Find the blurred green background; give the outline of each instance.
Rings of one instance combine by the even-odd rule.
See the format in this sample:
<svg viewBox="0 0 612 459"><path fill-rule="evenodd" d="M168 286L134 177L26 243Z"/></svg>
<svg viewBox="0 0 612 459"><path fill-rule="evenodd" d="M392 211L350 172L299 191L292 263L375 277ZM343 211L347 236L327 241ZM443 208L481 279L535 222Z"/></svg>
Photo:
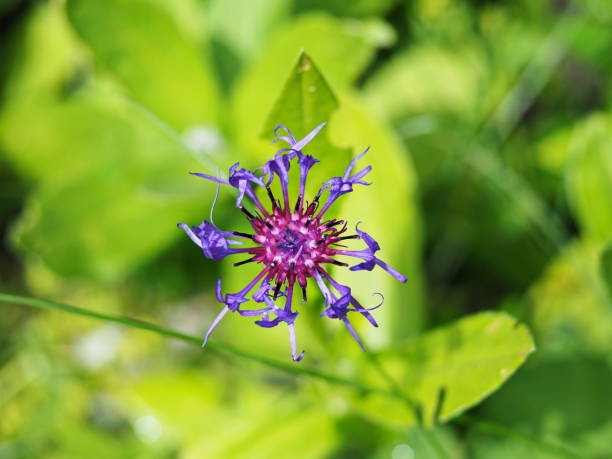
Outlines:
<svg viewBox="0 0 612 459"><path fill-rule="evenodd" d="M367 305L373 290L385 294L386 304L375 313L382 327L375 329L355 320L370 353L363 355L344 328L318 317L323 303L312 291L308 305L299 305L298 339L307 356L300 365L290 362L285 328L262 330L245 318L228 316L214 333L215 340L287 364L283 370L219 349L206 349L135 328L58 311L40 311L4 301L0 305L0 458L349 458L612 458L612 4L607 0L494 1L490 0L304 0L85 0L45 1L0 0L0 292L54 300L107 314L134 317L200 338L219 309L212 290L220 273L229 292L242 286L253 271L207 260L175 225L181 220L195 226L208 216L216 187L186 174L193 170L215 174L236 161L253 168L273 154L271 126L285 121L298 137L326 119L329 125L307 152L325 160L314 169L316 183L342 173L352 154L372 146L362 163L374 165L371 187L355 190L335 212L375 236L382 245L381 257L409 276L404 286L383 272L339 274ZM246 228L228 190L222 190L214 221L223 229ZM355 382L358 388L304 373L309 368ZM398 386L410 400L368 390L388 384L390 393Z"/></svg>

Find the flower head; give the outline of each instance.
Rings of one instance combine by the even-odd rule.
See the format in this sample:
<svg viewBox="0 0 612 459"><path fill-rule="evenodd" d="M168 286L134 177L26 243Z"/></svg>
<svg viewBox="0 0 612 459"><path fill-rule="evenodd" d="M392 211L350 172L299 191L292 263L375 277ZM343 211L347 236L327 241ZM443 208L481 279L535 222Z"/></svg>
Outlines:
<svg viewBox="0 0 612 459"><path fill-rule="evenodd" d="M244 254L249 257L233 264L258 263L262 268L261 272L239 292L223 294L219 278L216 290L217 300L224 305L206 333L203 345L228 311L257 318L255 324L267 329L283 323L288 327L293 361L300 361L305 352L298 353L294 323L299 313L293 309L293 299L298 286L302 292L302 301L306 302L306 288L309 278L313 280L322 292L326 305L320 316L341 320L362 348L362 343L349 320L348 313L359 312L374 326L378 326L370 312L373 308L364 308L353 296L349 287L340 284L332 278L329 272L329 265L348 267L347 263L337 260L338 256L356 257L363 261L349 270L371 270L379 266L401 282L407 282L404 276L375 256L380 249L379 244L368 234L356 227L356 234L346 235L347 223L336 218L326 219L325 215L330 206L341 196L352 191L355 185L371 185L362 179L371 171L371 165L353 173L356 163L367 153L367 149L352 160L342 177L334 177L324 183L311 203L304 200L305 186L309 171L319 161L301 151L326 124L322 123L298 142L286 126L277 126L273 133L277 136L273 142L282 141L288 144L261 167L251 172L235 164L230 168L227 180L200 173L194 175L236 188L239 194L235 204L246 216L252 229L251 233L223 231L208 221L191 228L182 222L178 224L209 259L219 261L229 255ZM299 168L299 194L295 203L291 205L288 189L290 168L295 159ZM341 242L348 239L357 239L365 242L366 248L359 250L343 250ZM256 195L255 186L264 190L270 201L270 209L265 207ZM282 198L277 200L270 187L275 177L279 180ZM245 195L252 201L257 210L250 211L243 206ZM253 308L244 307L251 300L257 305ZM320 199L326 192L327 196L320 208Z"/></svg>

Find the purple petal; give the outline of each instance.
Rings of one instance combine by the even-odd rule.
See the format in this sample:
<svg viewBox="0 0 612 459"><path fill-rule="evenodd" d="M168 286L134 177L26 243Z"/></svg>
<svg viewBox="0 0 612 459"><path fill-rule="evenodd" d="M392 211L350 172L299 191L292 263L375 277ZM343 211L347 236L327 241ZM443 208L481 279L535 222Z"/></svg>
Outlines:
<svg viewBox="0 0 612 459"><path fill-rule="evenodd" d="M293 145L292 144L293 149L298 150L302 150L304 146L310 142L320 131L327 123L328 122L323 122L316 127L302 139Z"/></svg>
<svg viewBox="0 0 612 459"><path fill-rule="evenodd" d="M193 228L193 234L197 236L200 240L200 246L202 249L205 256L216 261L220 261L228 255L235 253L234 249L229 248L229 244L241 244L240 242L227 239L232 234L221 230L211 223L205 221L200 225Z"/></svg>
<svg viewBox="0 0 612 459"><path fill-rule="evenodd" d="M195 244L202 248L202 243L199 237L196 236L188 225L184 223L178 223L177 226L178 227L182 228L185 232Z"/></svg>
<svg viewBox="0 0 612 459"><path fill-rule="evenodd" d="M261 320L255 321L255 325L256 324L261 327L266 328L271 328L277 326L281 321L281 319L277 317L278 318L276 318L272 320Z"/></svg>
<svg viewBox="0 0 612 459"><path fill-rule="evenodd" d="M219 303L224 303L224 298L223 300L221 281L222 283L222 278L220 277L218 277L216 285L216 297Z"/></svg>
<svg viewBox="0 0 612 459"><path fill-rule="evenodd" d="M353 266L348 269L351 271L358 271L363 270L372 271L376 264L374 259L373 259L366 261Z"/></svg>
<svg viewBox="0 0 612 459"><path fill-rule="evenodd" d="M206 333L204 340L201 347L205 347L208 341L209 337L218 324L223 318L225 316L229 309L228 307L224 307L216 317Z"/></svg>
<svg viewBox="0 0 612 459"><path fill-rule="evenodd" d="M342 319L350 333L357 342L363 351L365 352L366 350L363 345L359 337L352 326L349 321L345 316L343 319Z"/></svg>
<svg viewBox="0 0 612 459"><path fill-rule="evenodd" d="M367 233L363 231L359 230L358 226L363 222L359 222L355 227L356 231L359 235L360 239L362 239L372 251L372 253L374 253L380 250L380 245Z"/></svg>
<svg viewBox="0 0 612 459"><path fill-rule="evenodd" d="M302 360L305 352L303 350L298 356L297 353L297 344L295 330L293 323L288 325L290 343L293 361L298 362Z"/></svg>
<svg viewBox="0 0 612 459"><path fill-rule="evenodd" d="M272 143L276 142L278 140L283 140L287 142L290 146L293 146L296 142L294 137L290 130L285 126L283 125L278 125L274 128L273 132L276 137L276 138ZM278 130L284 130L287 134L287 136L279 136L277 133Z"/></svg>
<svg viewBox="0 0 612 459"><path fill-rule="evenodd" d="M369 147L368 147L361 153L354 158L349 165L345 171L343 178L342 176L343 181L347 181L352 170L356 164L357 161L362 157L369 151Z"/></svg>
<svg viewBox="0 0 612 459"><path fill-rule="evenodd" d="M230 185L228 181L212 176L205 174L200 173L190 172L190 174L196 176L207 179L213 181L223 184Z"/></svg>
<svg viewBox="0 0 612 459"><path fill-rule="evenodd" d="M377 264L390 274L396 279L404 284L407 280L408 279L396 270L381 260L377 258L375 260L376 264Z"/></svg>

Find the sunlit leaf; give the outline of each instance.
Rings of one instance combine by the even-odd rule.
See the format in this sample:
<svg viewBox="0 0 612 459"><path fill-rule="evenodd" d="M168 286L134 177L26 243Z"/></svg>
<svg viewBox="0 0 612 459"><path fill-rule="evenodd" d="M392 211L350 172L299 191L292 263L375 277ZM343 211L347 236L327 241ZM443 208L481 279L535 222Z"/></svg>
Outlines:
<svg viewBox="0 0 612 459"><path fill-rule="evenodd" d="M372 271L348 272L344 268L335 270L340 279L353 288L354 293L366 306L376 302L373 292L382 293L386 303L374 313L380 323L381 329L368 328L366 332L370 342L377 347L414 334L420 330L423 324L423 302L421 262L421 224L418 206L416 177L410 157L400 141L388 127L372 116L368 110L353 97L342 97L342 105L330 127L332 140L338 145L351 146L355 155L370 147L370 151L357 164L355 172L371 164L372 170L365 180L373 184L366 186L355 186L353 192L342 197L338 204L330 209L331 214L347 220L351 230L361 221L360 229L371 235L380 243L381 251L378 256L404 274L408 279L407 284L402 284L380 268ZM353 263L351 258L342 261Z"/></svg>
<svg viewBox="0 0 612 459"><path fill-rule="evenodd" d="M20 249L27 254L34 254L59 273L71 275L85 275L107 280L116 279L163 249L180 234L174 224L201 210L201 198L213 188L188 177L187 172L200 164L183 145L133 106L119 99L89 95L59 106L39 107L37 123L28 125L28 133L37 141L29 143L27 135L15 138L15 152L31 159L37 173L41 175L66 161L66 166L46 180L30 200L24 217L14 234ZM62 137L54 136L57 131L65 133Z"/></svg>
<svg viewBox="0 0 612 459"><path fill-rule="evenodd" d="M99 2L94 0L71 0L68 4L69 18L78 34L92 50L96 60L126 87L131 96L145 105L174 127L181 130L197 124L214 122L217 118L218 96L212 73L196 43L190 40L189 34L181 30L168 12L154 2L148 0Z"/></svg>
<svg viewBox="0 0 612 459"><path fill-rule="evenodd" d="M277 98L262 128L261 137L268 137L277 125L284 125L290 128L296 137L296 139L300 139L316 126L329 120L332 114L338 106L336 97L313 61L306 53L302 51L293 70ZM323 136L314 139L310 145L315 145Z"/></svg>
<svg viewBox="0 0 612 459"><path fill-rule="evenodd" d="M473 315L427 333L412 343L379 355L380 361L398 386L418 409L425 425L447 421L480 402L501 386L522 364L535 347L527 327L508 315L496 312L486 312ZM411 410L409 404L399 404L381 395L371 395L363 400L362 408L370 415L382 421L398 423L405 426L413 425L416 421L415 412Z"/></svg>

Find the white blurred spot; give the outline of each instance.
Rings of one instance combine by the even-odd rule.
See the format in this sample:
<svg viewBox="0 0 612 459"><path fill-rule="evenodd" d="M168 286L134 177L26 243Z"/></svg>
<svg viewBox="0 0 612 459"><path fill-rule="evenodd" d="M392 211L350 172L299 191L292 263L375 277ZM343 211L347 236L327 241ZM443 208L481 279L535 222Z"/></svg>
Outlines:
<svg viewBox="0 0 612 459"><path fill-rule="evenodd" d="M152 443L156 441L160 438L162 431L162 425L155 416L150 415L146 415L138 418L134 423L134 430L138 437L144 442L148 443Z"/></svg>
<svg viewBox="0 0 612 459"><path fill-rule="evenodd" d="M224 139L218 130L211 126L195 125L186 130L183 135L183 140L186 146L198 156L201 155L208 155L217 152L223 148L225 143Z"/></svg>
<svg viewBox="0 0 612 459"><path fill-rule="evenodd" d="M409 445L405 444L401 444L396 446L393 450L391 455L392 459L414 459L415 455L414 451Z"/></svg>
<svg viewBox="0 0 612 459"><path fill-rule="evenodd" d="M85 367L91 370L96 370L111 362L116 357L122 337L122 333L119 326L114 325L108 325L97 329L78 340L74 346L74 354L77 361Z"/></svg>

